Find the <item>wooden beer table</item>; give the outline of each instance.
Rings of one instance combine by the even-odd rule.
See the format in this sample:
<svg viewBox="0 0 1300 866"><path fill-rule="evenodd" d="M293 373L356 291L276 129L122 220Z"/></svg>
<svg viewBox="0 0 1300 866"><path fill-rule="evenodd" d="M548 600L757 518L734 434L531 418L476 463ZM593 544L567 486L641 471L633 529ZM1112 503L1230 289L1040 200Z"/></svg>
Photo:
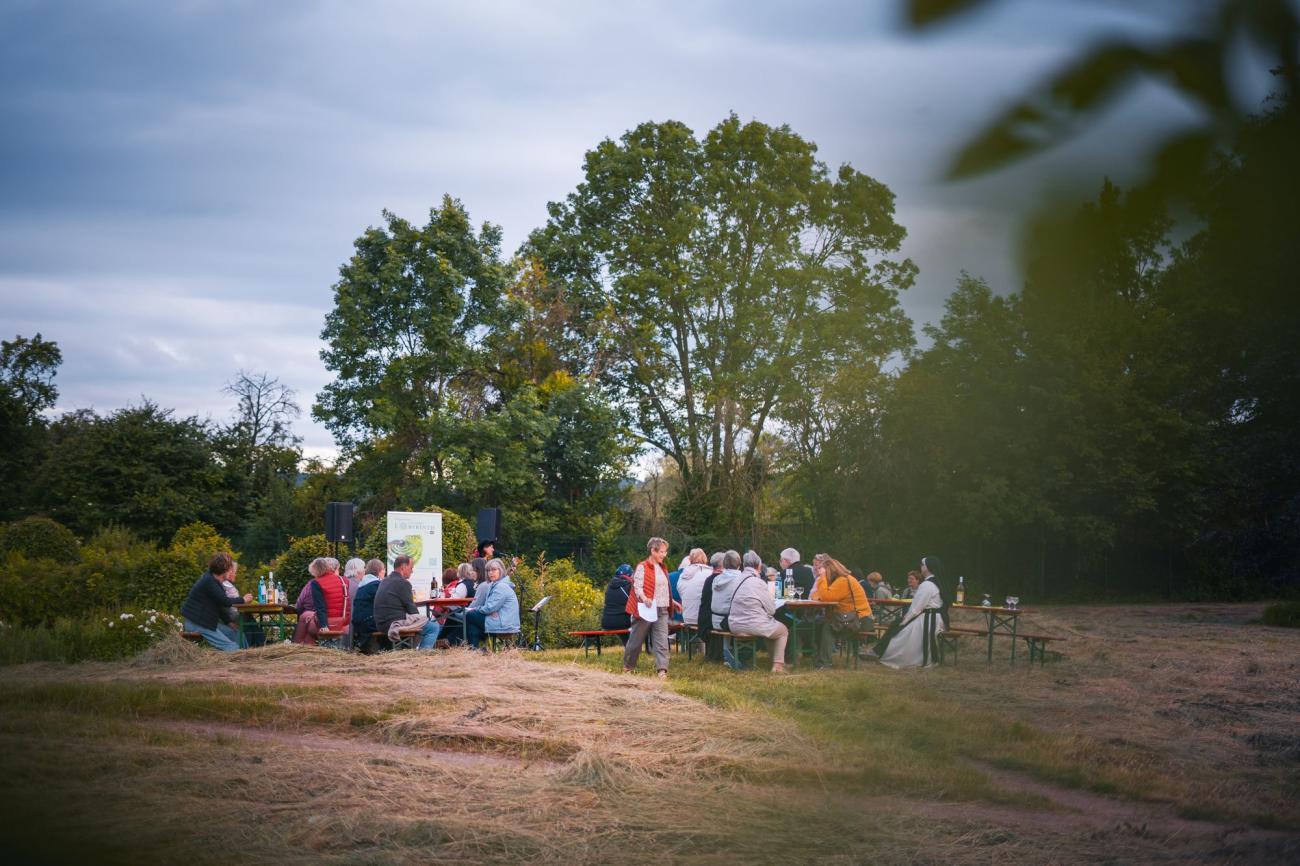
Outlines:
<svg viewBox="0 0 1300 866"><path fill-rule="evenodd" d="M1011 660L1014 665L1016 659L1018 622L1019 616L1028 611L1020 608L1010 608L994 606L972 605L962 605L952 604L949 611L966 611L979 612L984 616L987 641L987 659L991 664L993 657L993 642L995 634L1005 634L1011 636Z"/></svg>
<svg viewBox="0 0 1300 866"><path fill-rule="evenodd" d="M817 612L836 608L838 603L799 599L776 599L777 609L788 609L793 616L790 640L789 663L797 665L801 656L801 631L811 631L815 640L817 624L813 619ZM816 653L815 645L812 652Z"/></svg>
<svg viewBox="0 0 1300 866"><path fill-rule="evenodd" d="M271 635L273 629L276 635L274 642L281 642L292 639L296 627L297 611L292 605L253 602L232 605L240 614L239 642L241 648L248 648L248 634L252 631L248 626L255 625L260 626L266 635L268 643L272 642Z"/></svg>
<svg viewBox="0 0 1300 866"><path fill-rule="evenodd" d="M415 601L416 607L427 606L426 615L430 618L434 618L433 607L456 608L466 608L472 602L472 598L443 598L434 597ZM463 644L467 646L467 622L463 614L461 618Z"/></svg>

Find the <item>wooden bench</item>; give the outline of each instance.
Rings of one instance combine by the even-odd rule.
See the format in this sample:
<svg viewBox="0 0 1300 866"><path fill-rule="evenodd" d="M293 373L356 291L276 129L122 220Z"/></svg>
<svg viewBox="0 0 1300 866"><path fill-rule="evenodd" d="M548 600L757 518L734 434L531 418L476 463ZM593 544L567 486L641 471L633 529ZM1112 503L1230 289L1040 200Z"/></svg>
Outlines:
<svg viewBox="0 0 1300 866"><path fill-rule="evenodd" d="M1047 643L1051 641L1065 641L1064 637L1036 634L1017 634L1018 638L1025 640L1028 647L1030 664L1036 660L1042 665L1049 651L1053 654L1055 660L1060 660L1063 656L1062 652L1048 649Z"/></svg>
<svg viewBox="0 0 1300 866"><path fill-rule="evenodd" d="M489 633L486 635L490 644L491 649L494 653L500 649L509 649L518 647L520 638L520 632L514 632L512 633Z"/></svg>
<svg viewBox="0 0 1300 866"><path fill-rule="evenodd" d="M204 637L199 633L195 632L181 632L181 636L183 640L199 643L204 643L205 641Z"/></svg>
<svg viewBox="0 0 1300 866"><path fill-rule="evenodd" d="M397 630L398 640L392 644L393 649L417 649L421 637L423 632L423 626L413 626L409 627L401 628Z"/></svg>
<svg viewBox="0 0 1300 866"><path fill-rule="evenodd" d="M764 638L752 635L741 635L730 632L715 629L710 632L710 636L716 636L731 640L734 648L733 655L742 669L746 667L742 652L745 648L749 650L752 666L756 667L759 644Z"/></svg>
<svg viewBox="0 0 1300 866"><path fill-rule="evenodd" d="M322 646L327 648L342 649L344 639L349 632L337 629L320 629L316 635L316 641L318 646Z"/></svg>
<svg viewBox="0 0 1300 866"><path fill-rule="evenodd" d="M601 655L603 637L626 635L630 634L630 629L614 629L612 630L599 630L571 631L568 636L581 637L585 656L589 655L591 640L594 638L598 656Z"/></svg>

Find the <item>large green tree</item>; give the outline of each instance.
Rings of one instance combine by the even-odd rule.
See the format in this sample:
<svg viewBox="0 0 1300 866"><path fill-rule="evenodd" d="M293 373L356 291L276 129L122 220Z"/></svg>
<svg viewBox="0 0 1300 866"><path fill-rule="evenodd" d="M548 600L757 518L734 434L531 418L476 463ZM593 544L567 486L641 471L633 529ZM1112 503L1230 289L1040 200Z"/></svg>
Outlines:
<svg viewBox="0 0 1300 866"><path fill-rule="evenodd" d="M387 228L369 230L356 241L356 253L341 270L323 336L329 345L321 355L337 377L319 396L313 411L344 447L343 489L371 511L439 505L467 511L485 505L507 509L508 542L520 547L541 543L552 534L591 535L611 508L628 455L620 419L574 366L578 344L553 325L569 315L534 262L520 261L514 269L499 258L499 230L489 224L476 234L461 204L446 198L422 228L386 213Z"/></svg>
<svg viewBox="0 0 1300 866"><path fill-rule="evenodd" d="M14 340L0 342L0 438L5 444L0 450L0 475L11 481L0 500L0 520L13 518L22 514L30 500L32 470L41 462L46 441L46 423L42 413L53 407L58 393L53 381L63 358L56 342L44 340L39 332L32 339L16 336Z"/></svg>
<svg viewBox="0 0 1300 866"><path fill-rule="evenodd" d="M50 426L50 452L33 479L45 512L84 536L109 523L119 524L150 540L166 541L183 525L200 520L225 529L231 526L236 503L228 461L209 423L195 417L180 418L148 401L101 417L89 409L65 414Z"/></svg>
<svg viewBox="0 0 1300 866"><path fill-rule="evenodd" d="M688 531L735 529L749 522L765 433L784 425L807 440L819 435L824 417L841 408L845 399L859 403L881 385L886 360L911 345L910 327L896 304L898 293L910 285L916 270L909 260L893 261L905 232L893 219L893 195L883 184L845 165L834 172L816 158L816 146L786 127L740 122L733 114L700 140L680 122L645 123L586 154L583 181L565 201L550 204L550 222L532 235L524 251L543 262L552 281L563 284L572 313L567 325L585 335L591 348L584 359L632 416L639 439L674 459L683 480L676 516Z"/></svg>

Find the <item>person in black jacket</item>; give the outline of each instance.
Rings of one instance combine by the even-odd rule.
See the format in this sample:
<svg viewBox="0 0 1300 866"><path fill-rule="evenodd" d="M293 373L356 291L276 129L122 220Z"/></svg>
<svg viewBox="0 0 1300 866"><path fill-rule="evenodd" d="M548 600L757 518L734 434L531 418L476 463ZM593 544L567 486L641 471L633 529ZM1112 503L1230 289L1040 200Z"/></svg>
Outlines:
<svg viewBox="0 0 1300 866"><path fill-rule="evenodd" d="M630 580L633 570L629 564L623 564L617 567L615 575L606 588L600 628L604 630L630 629L631 617L626 611L626 604L632 588ZM622 635L622 642L626 645L627 635Z"/></svg>
<svg viewBox="0 0 1300 866"><path fill-rule="evenodd" d="M238 630L233 626L237 621L237 616L223 587L223 580L233 580L237 567L230 553L220 552L211 558L208 568L192 587L181 608L185 631L199 633L210 645L223 652L233 652L240 648Z"/></svg>
<svg viewBox="0 0 1300 866"><path fill-rule="evenodd" d="M698 625L697 638L705 647L705 660L720 662L724 660L723 644L720 638L711 637L713 619L712 612L713 581L723 572L725 552L715 552L709 561L714 573L706 578L701 594L701 599L698 614Z"/></svg>
<svg viewBox="0 0 1300 866"><path fill-rule="evenodd" d="M375 596L384 572L384 563L378 559L371 559L366 565L365 573L362 577L353 600L353 645L365 653L373 652L375 648L373 633L378 630L374 618L374 606ZM388 643L386 637L377 642L382 646Z"/></svg>

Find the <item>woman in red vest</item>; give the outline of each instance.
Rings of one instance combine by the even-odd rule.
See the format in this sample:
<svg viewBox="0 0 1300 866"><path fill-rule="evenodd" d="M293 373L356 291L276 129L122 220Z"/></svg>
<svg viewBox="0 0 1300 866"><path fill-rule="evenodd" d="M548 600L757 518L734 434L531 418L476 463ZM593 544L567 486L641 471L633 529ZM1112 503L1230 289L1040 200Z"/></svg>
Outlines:
<svg viewBox="0 0 1300 866"><path fill-rule="evenodd" d="M322 629L342 630L347 635L351 630L351 601L346 580L338 574L339 564L337 560L328 557L314 559L307 569L314 577L304 588L297 601L299 617L294 639L298 643L315 645L317 633Z"/></svg>
<svg viewBox="0 0 1300 866"><path fill-rule="evenodd" d="M635 669L643 645L648 637L655 660L657 675L661 678L666 678L669 659L668 636L669 615L680 608L679 604L671 599L669 579L662 564L668 552L668 543L662 538L654 537L647 542L649 557L636 567L631 580L634 592L629 595L625 610L633 618L624 655L624 672L629 673Z"/></svg>

